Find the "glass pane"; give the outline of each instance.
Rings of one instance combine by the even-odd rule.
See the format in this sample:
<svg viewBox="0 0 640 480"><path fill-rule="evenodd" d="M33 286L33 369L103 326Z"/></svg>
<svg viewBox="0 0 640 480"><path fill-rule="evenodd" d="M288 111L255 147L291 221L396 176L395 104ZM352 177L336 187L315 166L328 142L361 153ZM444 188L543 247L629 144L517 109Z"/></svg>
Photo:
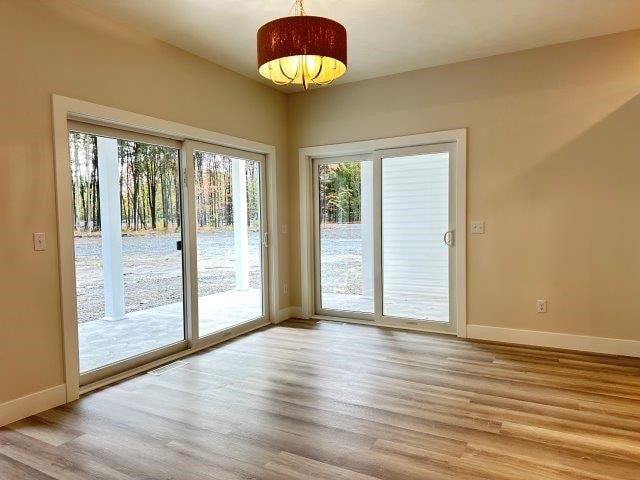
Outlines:
<svg viewBox="0 0 640 480"><path fill-rule="evenodd" d="M197 241L199 333L200 337L263 316L260 182L260 162L231 157L214 153L194 151Z"/></svg>
<svg viewBox="0 0 640 480"><path fill-rule="evenodd" d="M444 244L443 236L449 229L449 153L438 153L412 156L382 158L382 235L383 275L383 315L415 319L449 322L449 248Z"/></svg>
<svg viewBox="0 0 640 480"><path fill-rule="evenodd" d="M70 150L75 243L78 330L79 336L80 371L84 373L183 340L184 336L182 255L176 244L181 239L178 149L70 132Z"/></svg>
<svg viewBox="0 0 640 480"><path fill-rule="evenodd" d="M319 219L321 291L321 308L326 309L373 313L373 234L372 223L373 161L326 163L318 164Z"/></svg>

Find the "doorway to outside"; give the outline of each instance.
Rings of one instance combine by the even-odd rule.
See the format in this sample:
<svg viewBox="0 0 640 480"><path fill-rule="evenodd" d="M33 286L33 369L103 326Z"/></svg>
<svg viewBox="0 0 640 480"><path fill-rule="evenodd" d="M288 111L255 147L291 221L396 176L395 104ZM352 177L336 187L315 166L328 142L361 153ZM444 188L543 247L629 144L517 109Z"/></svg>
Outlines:
<svg viewBox="0 0 640 480"><path fill-rule="evenodd" d="M80 385L84 385L186 349L240 325L261 324L267 322L265 189L264 185L265 155L192 141L179 141L84 123L69 121L69 149L73 219Z"/></svg>
<svg viewBox="0 0 640 480"><path fill-rule="evenodd" d="M302 269L312 272L302 279L303 312L307 316L451 333L465 336L464 284L465 280L465 225L464 190L465 186L464 130L301 149L301 245L307 256L302 258ZM402 142L419 146L402 147ZM305 210L310 219L305 225ZM418 144L418 136L425 144Z"/></svg>

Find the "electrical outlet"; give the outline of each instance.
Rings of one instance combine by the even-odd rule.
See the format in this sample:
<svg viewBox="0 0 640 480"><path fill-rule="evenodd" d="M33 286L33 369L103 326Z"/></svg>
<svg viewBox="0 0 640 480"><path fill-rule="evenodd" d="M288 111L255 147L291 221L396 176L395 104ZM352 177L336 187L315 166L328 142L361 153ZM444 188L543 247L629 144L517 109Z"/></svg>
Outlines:
<svg viewBox="0 0 640 480"><path fill-rule="evenodd" d="M537 313L547 313L547 300L537 300Z"/></svg>
<svg viewBox="0 0 640 480"><path fill-rule="evenodd" d="M485 226L484 221L472 221L471 224L471 233L474 234L484 234L485 232Z"/></svg>
<svg viewBox="0 0 640 480"><path fill-rule="evenodd" d="M33 245L34 251L45 251L46 249L46 240L45 233L34 233L33 236Z"/></svg>

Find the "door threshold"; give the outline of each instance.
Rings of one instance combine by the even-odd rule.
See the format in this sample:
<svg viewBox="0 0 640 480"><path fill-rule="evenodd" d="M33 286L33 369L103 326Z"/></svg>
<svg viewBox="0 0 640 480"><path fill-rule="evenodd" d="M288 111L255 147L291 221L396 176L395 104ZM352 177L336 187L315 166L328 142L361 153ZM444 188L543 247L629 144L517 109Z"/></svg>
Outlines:
<svg viewBox="0 0 640 480"><path fill-rule="evenodd" d="M447 325L441 327L430 322L425 325L415 324L412 322L404 322L400 323L368 320L344 317L321 315L312 315L309 319L328 321L340 323L347 323L374 326L374 327L389 328L400 330L415 331L427 333L435 333L456 336L455 326Z"/></svg>

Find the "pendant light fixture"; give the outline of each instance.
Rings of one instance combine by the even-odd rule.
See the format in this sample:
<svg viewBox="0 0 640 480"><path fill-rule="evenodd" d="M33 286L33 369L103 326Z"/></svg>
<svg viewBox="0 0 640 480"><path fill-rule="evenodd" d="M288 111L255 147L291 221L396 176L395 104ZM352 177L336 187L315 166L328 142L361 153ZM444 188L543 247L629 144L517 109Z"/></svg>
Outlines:
<svg viewBox="0 0 640 480"><path fill-rule="evenodd" d="M296 15L277 19L263 25L257 32L257 46L258 70L261 75L278 85L298 84L307 90L311 84L326 85L345 73L347 68L347 38L346 29L339 23L328 18L305 15L303 0L295 0Z"/></svg>

